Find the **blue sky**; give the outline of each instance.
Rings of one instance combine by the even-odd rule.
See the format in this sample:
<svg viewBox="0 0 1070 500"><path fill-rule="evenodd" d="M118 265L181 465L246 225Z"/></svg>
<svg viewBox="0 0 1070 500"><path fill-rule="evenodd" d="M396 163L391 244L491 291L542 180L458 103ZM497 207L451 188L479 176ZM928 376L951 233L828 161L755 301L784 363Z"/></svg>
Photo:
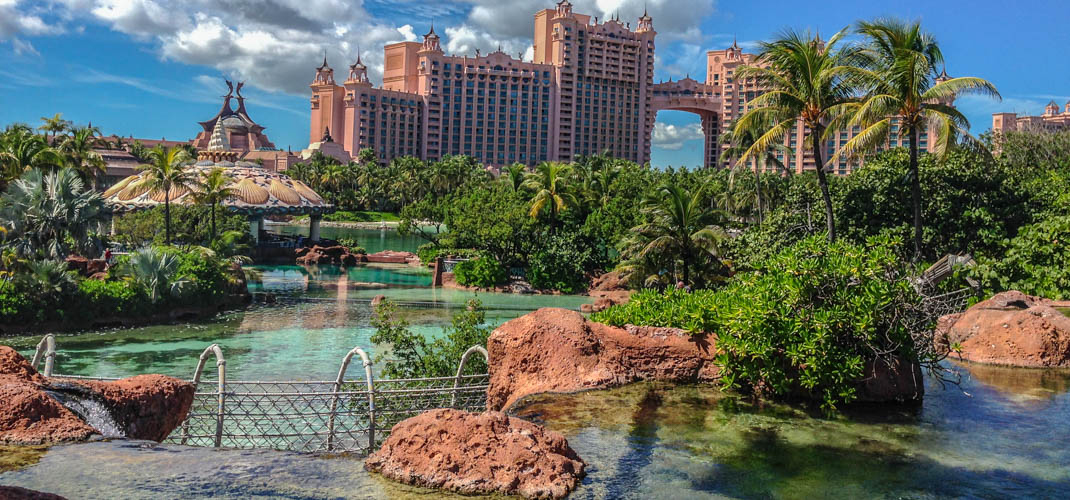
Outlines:
<svg viewBox="0 0 1070 500"><path fill-rule="evenodd" d="M214 116L225 88L222 77L245 80L249 111L279 148L303 149L308 143L308 84L325 48L337 71L355 59L358 47L378 83L383 43L415 39L433 22L449 53L470 54L477 48L487 52L501 44L508 53L523 54L529 49L534 11L554 5L552 0L477 0L428 2L411 0L0 0L0 124L19 121L37 124L40 117L59 112L77 123L91 122L106 132L150 138L187 139L199 132L197 122ZM602 17L616 13L633 24L646 3L658 32L656 80L704 75L705 50L727 47L735 36L745 48L787 27L831 33L861 19L889 16L920 20L941 42L951 76L979 76L993 81L1004 97L1003 103L967 96L958 101L977 134L990 128L992 111L1038 114L1052 98L1062 105L1070 99L1070 66L1065 63L1070 41L1070 2L1033 1L1026 7L1007 2L979 1L738 2L697 0L573 0L574 10ZM652 160L656 166L700 164L702 143L696 116L681 112L661 112Z"/></svg>

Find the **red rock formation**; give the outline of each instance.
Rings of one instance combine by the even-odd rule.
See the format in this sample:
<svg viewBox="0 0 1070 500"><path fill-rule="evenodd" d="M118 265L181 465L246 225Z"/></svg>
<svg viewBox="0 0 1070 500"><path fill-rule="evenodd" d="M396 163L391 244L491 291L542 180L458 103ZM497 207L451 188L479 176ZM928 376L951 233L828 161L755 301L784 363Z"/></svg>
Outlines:
<svg viewBox="0 0 1070 500"><path fill-rule="evenodd" d="M611 271L595 278L592 281L588 293L594 300L593 304L581 306L582 312L598 312L608 308L614 305L627 303L629 301L633 291L628 289L627 282L619 271Z"/></svg>
<svg viewBox="0 0 1070 500"><path fill-rule="evenodd" d="M524 396L546 392L573 392L588 389L613 387L641 380L659 380L681 382L709 382L717 379L718 369L714 363L714 350L709 339L696 339L681 330L667 328L639 327L620 328L589 321L578 312L555 308L544 308L503 324L492 333L488 341L490 364L490 382L487 407L493 410L507 409Z"/></svg>
<svg viewBox="0 0 1070 500"><path fill-rule="evenodd" d="M477 414L451 409L439 409L426 412L398 423L380 449L366 459L365 468L405 484L444 489L464 494L490 494L518 495L528 498L564 498L583 477L585 464L570 447L563 436L532 423L497 412Z"/></svg>
<svg viewBox="0 0 1070 500"><path fill-rule="evenodd" d="M628 291L628 286L627 282L623 277L621 273L617 271L612 271L601 275L592 279L588 292L600 291Z"/></svg>
<svg viewBox="0 0 1070 500"><path fill-rule="evenodd" d="M0 485L0 499L7 500L65 500L65 497L49 493L41 492L15 486L6 486Z"/></svg>
<svg viewBox="0 0 1070 500"><path fill-rule="evenodd" d="M938 325L937 346L950 350L952 346L960 346L959 352L951 352L950 356L973 362L1030 367L1070 367L1070 319L1055 308L1056 302L1015 291L1007 291L995 295L990 299L980 302L959 315L942 318Z"/></svg>
<svg viewBox="0 0 1070 500"><path fill-rule="evenodd" d="M191 383L163 375L145 374L109 382L62 379L58 380L83 386L96 395L105 403L127 438L160 441L164 440L185 418L193 402L195 388Z"/></svg>
<svg viewBox="0 0 1070 500"><path fill-rule="evenodd" d="M0 345L0 401L4 402L0 407L0 443L23 444L44 444L84 440L98 432L85 423L76 415L46 393L45 389L75 390L104 404L128 437L136 439L162 440L184 419L192 403L194 390L193 384L161 375L143 375L111 382L56 379L47 379L36 372L25 358L9 347Z"/></svg>

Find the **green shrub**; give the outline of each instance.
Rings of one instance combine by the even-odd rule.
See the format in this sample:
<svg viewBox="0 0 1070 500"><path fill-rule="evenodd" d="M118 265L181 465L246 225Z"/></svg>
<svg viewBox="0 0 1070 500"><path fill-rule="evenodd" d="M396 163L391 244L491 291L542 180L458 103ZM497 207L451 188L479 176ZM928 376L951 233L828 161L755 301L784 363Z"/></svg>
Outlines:
<svg viewBox="0 0 1070 500"><path fill-rule="evenodd" d="M988 291L992 293L1013 289L1029 294L1060 300L1070 298L1070 216L1051 216L1038 223L1023 227L1015 238L1009 241L1005 253L997 258L982 258L976 271Z"/></svg>
<svg viewBox="0 0 1070 500"><path fill-rule="evenodd" d="M178 252L179 258L179 264L175 273L175 278L189 280L192 285L191 289L187 289L182 295L187 300L198 305L208 305L220 303L225 293L228 282L227 270L230 265L221 259L203 252L194 251Z"/></svg>
<svg viewBox="0 0 1070 500"><path fill-rule="evenodd" d="M603 269L607 264L605 255L591 239L578 232L567 232L561 231L548 237L543 245L530 257L527 278L532 286L541 290L556 290L566 294L579 292L585 290L588 282L588 274L595 270Z"/></svg>
<svg viewBox="0 0 1070 500"><path fill-rule="evenodd" d="M472 286L480 288L489 288L506 281L508 277L507 272L502 265L492 258L485 256L458 263L454 268L453 272L458 283L465 286Z"/></svg>
<svg viewBox="0 0 1070 500"><path fill-rule="evenodd" d="M888 238L871 238L864 246L842 241L830 244L821 236L807 238L755 266L755 271L736 275L723 290L691 293L677 290L638 293L630 303L596 314L593 318L613 324L632 324L679 327L694 332L715 333L723 384L731 388L779 398L804 396L818 400L828 412L857 398L856 387L866 364L879 356L896 356L930 365L939 359L932 349L931 320L921 309L921 301L894 250L902 243Z"/></svg>
<svg viewBox="0 0 1070 500"><path fill-rule="evenodd" d="M465 351L476 345L486 347L487 340L493 328L485 325L485 313L479 300L469 300L465 310L454 315L451 324L440 338L431 339L411 331L405 319L398 317L397 306L389 301L384 301L376 307L371 324L377 329L370 339L375 345L390 345L389 353L380 353L375 359L376 364L384 361L382 376L388 378L413 378L454 376ZM478 355L470 358L466 365L465 374L486 373L487 366L483 357Z"/></svg>
<svg viewBox="0 0 1070 500"><path fill-rule="evenodd" d="M592 320L616 326L623 326L627 324L670 327L683 329L694 335L714 331L716 318L713 301L716 292L708 290L689 292L682 289L671 288L664 291L648 289L634 293L628 303L612 307L592 315Z"/></svg>
<svg viewBox="0 0 1070 500"><path fill-rule="evenodd" d="M0 292L0 324L17 325L39 320L37 317L38 312L44 312L35 307L34 302L30 296L9 286L5 286L4 290Z"/></svg>
<svg viewBox="0 0 1070 500"><path fill-rule="evenodd" d="M152 314L154 307L146 292L132 281L108 281L87 279L79 282L79 293L84 304L84 316L88 319L111 315L134 316Z"/></svg>
<svg viewBox="0 0 1070 500"><path fill-rule="evenodd" d="M342 237L337 240L339 245L346 247L350 253L355 254L365 254L367 253L366 249L358 244L358 239L351 237Z"/></svg>

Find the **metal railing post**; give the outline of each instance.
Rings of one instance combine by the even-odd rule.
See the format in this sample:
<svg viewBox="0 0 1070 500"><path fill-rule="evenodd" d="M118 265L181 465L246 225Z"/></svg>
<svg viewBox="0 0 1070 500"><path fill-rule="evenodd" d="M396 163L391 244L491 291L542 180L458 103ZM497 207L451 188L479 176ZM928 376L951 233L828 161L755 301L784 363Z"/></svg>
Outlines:
<svg viewBox="0 0 1070 500"><path fill-rule="evenodd" d="M219 448L221 444L225 406L225 360L221 348L216 344L212 344L205 349L200 356L194 374L192 381L195 391L199 383L203 368L208 358L210 353L214 353L216 359L218 376L217 387L217 416L214 446ZM186 420L183 424L183 437L180 444L186 444L189 437L189 420L188 416Z"/></svg>
<svg viewBox="0 0 1070 500"><path fill-rule="evenodd" d="M456 407L457 393L458 393L464 367L468 359L473 353L478 352L482 354L489 367L489 355L487 351L484 347L477 345L471 347L463 354L459 364L454 383L450 405L451 409Z"/></svg>
<svg viewBox="0 0 1070 500"><path fill-rule="evenodd" d="M368 392L369 410L369 449L374 448L375 415L374 400L374 390L373 377L371 368L372 364L367 355L361 348L357 347L349 351L344 357L333 388L328 425L328 440L327 447L328 451L333 451L335 444L335 422L339 397L345 374L354 355L360 355L364 367Z"/></svg>
<svg viewBox="0 0 1070 500"><path fill-rule="evenodd" d="M42 374L47 377L52 376L54 365L54 359L56 354L55 347L55 339L53 334L46 334L36 346L36 351L31 362L31 366L36 370L43 354L45 358L45 368ZM45 351L42 353L42 348Z"/></svg>

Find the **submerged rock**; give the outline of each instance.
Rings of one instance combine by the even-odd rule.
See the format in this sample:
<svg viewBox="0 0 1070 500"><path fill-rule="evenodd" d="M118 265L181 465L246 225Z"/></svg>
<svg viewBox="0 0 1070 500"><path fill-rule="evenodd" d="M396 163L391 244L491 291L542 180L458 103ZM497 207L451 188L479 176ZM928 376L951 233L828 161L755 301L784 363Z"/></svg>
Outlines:
<svg viewBox="0 0 1070 500"><path fill-rule="evenodd" d="M564 498L583 478L585 465L561 434L546 430L538 425L497 412L477 414L453 409L439 409L426 412L398 423L380 449L366 459L365 468L397 481L416 486L444 489L464 494L482 494L495 493L533 498Z"/></svg>
<svg viewBox="0 0 1070 500"><path fill-rule="evenodd" d="M614 387L641 380L658 380L680 382L713 382L719 371L714 362L714 350L708 338L696 338L679 329L648 327L618 328L590 321L578 312L555 308L544 308L505 323L496 329L488 340L490 380L487 409L503 411L525 396L547 392L572 392L588 389Z"/></svg>
<svg viewBox="0 0 1070 500"><path fill-rule="evenodd" d="M974 362L1027 367L1070 367L1070 319L1055 307L1056 303L1044 298L1028 295L1018 291L1007 291L995 295L989 299L976 304L963 313L943 318L938 325L937 346L951 352L951 356Z"/></svg>
<svg viewBox="0 0 1070 500"><path fill-rule="evenodd" d="M95 434L161 441L182 422L192 405L194 386L188 382L160 375L141 375L112 382L49 378L43 377L32 368L29 362L10 347L0 345L0 399L4 404L0 406L0 443L19 444L46 444L85 440ZM76 406L82 411L88 410L101 414L92 416L107 425L98 423L102 428L95 428L56 398L85 402Z"/></svg>

